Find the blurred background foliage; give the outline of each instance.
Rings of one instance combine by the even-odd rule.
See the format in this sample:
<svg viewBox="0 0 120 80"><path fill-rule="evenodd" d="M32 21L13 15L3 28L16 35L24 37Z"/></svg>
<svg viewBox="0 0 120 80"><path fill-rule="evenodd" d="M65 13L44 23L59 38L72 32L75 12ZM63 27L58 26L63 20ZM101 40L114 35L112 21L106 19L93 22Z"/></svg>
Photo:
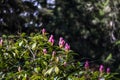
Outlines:
<svg viewBox="0 0 120 80"><path fill-rule="evenodd" d="M110 66L111 66L112 69L117 71L120 72L120 58L119 60L120 54L120 0L68 0L20 0L0 0L0 35L7 34L18 34L24 32L28 33L35 32L39 32L43 27L47 29L47 31L54 34L56 39L57 38L61 36L62 36L71 44L71 48L80 55L75 57L75 58L82 61L82 60L87 59L91 61L91 63L100 63L104 62L105 65Z"/></svg>

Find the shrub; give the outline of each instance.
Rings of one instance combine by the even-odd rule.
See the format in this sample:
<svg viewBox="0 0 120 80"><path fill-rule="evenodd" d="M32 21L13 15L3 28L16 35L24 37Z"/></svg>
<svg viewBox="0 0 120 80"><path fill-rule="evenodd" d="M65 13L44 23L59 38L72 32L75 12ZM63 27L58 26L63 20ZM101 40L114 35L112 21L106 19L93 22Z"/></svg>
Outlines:
<svg viewBox="0 0 120 80"><path fill-rule="evenodd" d="M70 49L70 45L64 41L65 40L61 37L60 36L59 42L56 46L55 43L54 37L53 35L49 36L46 32L44 28L41 32L43 34L37 33L32 33L29 35L25 35L25 33L24 33L19 36L11 36L13 35L7 36L3 35L3 36L0 41L0 79L4 79L9 80L13 79L22 80L36 80L40 79L51 80L74 80L84 80L88 79L93 80L100 78L110 79L113 78L113 74L111 75L109 67L107 70L107 74L105 71L104 73L104 68L102 64L100 67L100 71L96 70L92 70L92 67L90 70L89 61L86 61L84 65L80 62L74 60L73 55L75 55L75 53L71 50Z"/></svg>

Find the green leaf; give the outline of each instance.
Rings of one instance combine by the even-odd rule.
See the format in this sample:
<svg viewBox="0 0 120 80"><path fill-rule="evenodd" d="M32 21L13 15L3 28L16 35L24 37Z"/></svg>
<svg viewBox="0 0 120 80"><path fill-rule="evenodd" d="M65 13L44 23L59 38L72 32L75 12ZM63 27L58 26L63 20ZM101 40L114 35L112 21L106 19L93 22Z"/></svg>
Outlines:
<svg viewBox="0 0 120 80"><path fill-rule="evenodd" d="M112 55L111 52L105 60L105 62L109 62L112 58Z"/></svg>
<svg viewBox="0 0 120 80"><path fill-rule="evenodd" d="M37 44L38 43L33 43L32 46L33 51L34 50Z"/></svg>
<svg viewBox="0 0 120 80"><path fill-rule="evenodd" d="M6 35L2 35L3 38L7 38L7 36Z"/></svg>
<svg viewBox="0 0 120 80"><path fill-rule="evenodd" d="M115 45L119 45L120 44L120 40L116 42Z"/></svg>
<svg viewBox="0 0 120 80"><path fill-rule="evenodd" d="M103 10L100 10L99 12L100 16L103 16L105 14Z"/></svg>
<svg viewBox="0 0 120 80"><path fill-rule="evenodd" d="M103 3L105 7L106 6L107 6L109 2L109 0L105 0L107 1Z"/></svg>
<svg viewBox="0 0 120 80"><path fill-rule="evenodd" d="M40 67L36 67L38 68L34 68L34 70L37 74L40 70Z"/></svg>
<svg viewBox="0 0 120 80"><path fill-rule="evenodd" d="M13 52L13 56L15 57L16 55L17 54Z"/></svg>
<svg viewBox="0 0 120 80"><path fill-rule="evenodd" d="M59 73L59 69L56 65L55 67L55 73L58 74Z"/></svg>
<svg viewBox="0 0 120 80"><path fill-rule="evenodd" d="M50 69L46 71L44 75L48 75L46 74L50 75L52 73L53 69L53 67L51 68Z"/></svg>
<svg viewBox="0 0 120 80"><path fill-rule="evenodd" d="M26 33L22 33L21 36L21 37L25 37Z"/></svg>
<svg viewBox="0 0 120 80"><path fill-rule="evenodd" d="M22 40L19 44L19 46L22 46L23 42Z"/></svg>

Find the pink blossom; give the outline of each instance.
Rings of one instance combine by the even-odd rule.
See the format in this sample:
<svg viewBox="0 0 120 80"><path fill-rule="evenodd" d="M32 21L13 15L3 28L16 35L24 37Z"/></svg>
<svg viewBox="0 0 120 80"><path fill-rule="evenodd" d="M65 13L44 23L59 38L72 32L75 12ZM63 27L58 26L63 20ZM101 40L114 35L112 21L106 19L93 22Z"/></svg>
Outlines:
<svg viewBox="0 0 120 80"><path fill-rule="evenodd" d="M43 53L46 54L47 52L47 50L45 49L43 49Z"/></svg>
<svg viewBox="0 0 120 80"><path fill-rule="evenodd" d="M99 70L99 71L101 74L104 70L104 66L102 65L100 65Z"/></svg>
<svg viewBox="0 0 120 80"><path fill-rule="evenodd" d="M51 35L48 41L51 42L54 37L55 36Z"/></svg>
<svg viewBox="0 0 120 80"><path fill-rule="evenodd" d="M66 67L67 66L67 62L65 62L62 64Z"/></svg>
<svg viewBox="0 0 120 80"><path fill-rule="evenodd" d="M65 42L62 37L60 37L59 42L59 47L62 48L64 46Z"/></svg>
<svg viewBox="0 0 120 80"><path fill-rule="evenodd" d="M89 68L89 63L90 62L86 61L84 66L86 70L87 69Z"/></svg>
<svg viewBox="0 0 120 80"><path fill-rule="evenodd" d="M63 40L63 37L60 37L59 40L59 42Z"/></svg>
<svg viewBox="0 0 120 80"><path fill-rule="evenodd" d="M63 39L61 36L59 39L59 44L60 46L61 42Z"/></svg>
<svg viewBox="0 0 120 80"><path fill-rule="evenodd" d="M54 43L54 37L55 36L51 35L48 41L48 42L52 43L53 46Z"/></svg>
<svg viewBox="0 0 120 80"><path fill-rule="evenodd" d="M56 52L54 50L52 53L52 56L55 56Z"/></svg>
<svg viewBox="0 0 120 80"><path fill-rule="evenodd" d="M70 50L70 46L67 42L65 45L65 50L68 51Z"/></svg>
<svg viewBox="0 0 120 80"><path fill-rule="evenodd" d="M46 31L46 29L44 27L42 30L42 34L45 35Z"/></svg>
<svg viewBox="0 0 120 80"><path fill-rule="evenodd" d="M52 46L54 43L54 39L51 40Z"/></svg>
<svg viewBox="0 0 120 80"><path fill-rule="evenodd" d="M110 68L107 68L107 71L106 71L108 75L110 72Z"/></svg>
<svg viewBox="0 0 120 80"><path fill-rule="evenodd" d="M0 40L0 45L2 45L3 44L3 40L1 38Z"/></svg>

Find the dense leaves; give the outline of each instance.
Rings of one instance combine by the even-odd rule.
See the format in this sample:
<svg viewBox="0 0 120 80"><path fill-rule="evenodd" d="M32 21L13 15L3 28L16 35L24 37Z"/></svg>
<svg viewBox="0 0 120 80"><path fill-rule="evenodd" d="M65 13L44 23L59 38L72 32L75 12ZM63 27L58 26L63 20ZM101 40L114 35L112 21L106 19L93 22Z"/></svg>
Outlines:
<svg viewBox="0 0 120 80"><path fill-rule="evenodd" d="M29 80L43 79L50 80L48 79L54 80L52 79L58 80L65 79L65 80L69 79L76 80L90 79L92 80L100 78L109 79L115 79L114 74L110 72L110 69L107 70L107 72L102 69L102 71L101 73L98 69L94 70L90 69L89 66L90 68L89 62L86 62L85 65L85 69L82 63L78 61L75 61L73 58L73 54L75 54L70 48L70 46L66 43L68 45L63 45L62 47L59 45L54 45L48 40L52 37L48 38L49 37L44 34L35 34L33 33L28 36L24 35L26 34L24 33L19 36L5 36L4 34L0 42L0 79L11 80L9 79L26 80L26 79ZM69 48L65 48L68 47L69 47Z"/></svg>

